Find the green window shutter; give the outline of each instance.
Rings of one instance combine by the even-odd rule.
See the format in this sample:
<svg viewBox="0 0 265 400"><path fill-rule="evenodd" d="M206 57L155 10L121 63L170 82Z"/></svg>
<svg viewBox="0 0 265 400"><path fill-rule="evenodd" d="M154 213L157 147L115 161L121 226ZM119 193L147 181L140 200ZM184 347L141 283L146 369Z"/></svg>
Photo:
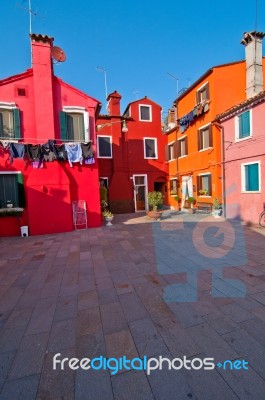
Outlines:
<svg viewBox="0 0 265 400"><path fill-rule="evenodd" d="M239 119L239 138L244 138L250 136L250 111L246 111L248 112L245 112L238 117Z"/></svg>
<svg viewBox="0 0 265 400"><path fill-rule="evenodd" d="M20 110L16 108L14 109L13 110L13 120L14 138L16 139L20 139L21 137L21 133L20 116Z"/></svg>
<svg viewBox="0 0 265 400"><path fill-rule="evenodd" d="M61 140L66 140L68 139L67 134L67 114L65 112L61 111L60 114L60 136Z"/></svg>
<svg viewBox="0 0 265 400"><path fill-rule="evenodd" d="M259 166L260 165L256 164L245 165L245 190L248 191L258 191L259 189Z"/></svg>
<svg viewBox="0 0 265 400"><path fill-rule="evenodd" d="M19 173L18 175L17 173L17 179L18 197L18 203L19 207L25 208L25 197L24 182L23 175Z"/></svg>

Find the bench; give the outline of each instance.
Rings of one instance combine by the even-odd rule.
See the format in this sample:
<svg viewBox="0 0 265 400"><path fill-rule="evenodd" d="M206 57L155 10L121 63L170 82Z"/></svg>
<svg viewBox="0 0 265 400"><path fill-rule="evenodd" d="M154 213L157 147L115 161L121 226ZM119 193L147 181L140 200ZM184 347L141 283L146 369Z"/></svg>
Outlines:
<svg viewBox="0 0 265 400"><path fill-rule="evenodd" d="M204 202L196 202L196 211L201 211L207 214L210 214L212 211L212 203Z"/></svg>

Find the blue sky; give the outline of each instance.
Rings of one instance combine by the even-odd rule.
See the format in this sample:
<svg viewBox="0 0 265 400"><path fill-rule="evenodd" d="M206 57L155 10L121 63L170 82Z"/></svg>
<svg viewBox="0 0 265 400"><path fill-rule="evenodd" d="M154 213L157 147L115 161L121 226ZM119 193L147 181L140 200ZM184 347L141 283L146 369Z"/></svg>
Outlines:
<svg viewBox="0 0 265 400"><path fill-rule="evenodd" d="M99 1L83 0L31 0L33 12L38 14L32 18L32 33L40 33L55 37L54 44L63 48L67 56L66 62L55 66L55 74L103 103L102 112L105 112L105 96L104 73L96 70L98 66L106 69L108 93L117 90L122 96L122 112L129 102L147 96L162 106L165 113L176 97L177 89L181 90L193 82L212 66L244 59L244 47L239 43L244 32L254 30L265 31L265 0L258 0L258 18L256 19L256 0L245 2L241 0L224 0L217 2L212 0L194 1L167 0L161 1L141 0L103 0ZM0 37L2 53L0 68L0 79L23 71L30 67L29 26L29 13L23 8L28 8L28 0L0 0Z"/></svg>

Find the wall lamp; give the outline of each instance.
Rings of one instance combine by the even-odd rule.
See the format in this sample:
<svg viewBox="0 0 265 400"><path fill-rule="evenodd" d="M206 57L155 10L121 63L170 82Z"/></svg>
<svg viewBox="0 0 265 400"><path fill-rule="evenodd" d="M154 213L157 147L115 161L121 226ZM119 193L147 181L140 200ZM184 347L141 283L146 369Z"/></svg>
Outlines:
<svg viewBox="0 0 265 400"><path fill-rule="evenodd" d="M126 121L124 120L119 120L121 121L116 121L103 124L100 124L96 126L97 131L98 131L103 128L107 126L111 126L113 124L118 123L122 123L122 132L126 133L127 131L128 133L128 127L127 129Z"/></svg>

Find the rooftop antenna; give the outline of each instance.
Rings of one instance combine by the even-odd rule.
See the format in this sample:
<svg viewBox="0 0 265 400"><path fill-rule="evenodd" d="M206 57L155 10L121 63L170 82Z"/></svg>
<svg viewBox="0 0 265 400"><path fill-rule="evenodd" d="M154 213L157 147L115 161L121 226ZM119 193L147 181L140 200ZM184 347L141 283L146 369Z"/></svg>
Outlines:
<svg viewBox="0 0 265 400"><path fill-rule="evenodd" d="M175 76L175 75L168 72L166 73L173 78L173 79L177 81L177 95L178 97L179 89L179 78Z"/></svg>
<svg viewBox="0 0 265 400"><path fill-rule="evenodd" d="M103 72L104 74L104 78L105 90L105 94L106 100L108 96L107 83L107 78L106 74L107 70L103 67L97 66L96 69L99 72ZM108 105L106 107L108 112Z"/></svg>
<svg viewBox="0 0 265 400"><path fill-rule="evenodd" d="M27 11L28 14L29 12L29 30L30 36L32 33L32 17L35 16L40 16L40 15L33 11L32 8L31 4L31 0L28 0L28 8L25 7L18 3L16 3L16 6L21 8ZM32 53L31 40L30 42L31 62L31 67L32 65ZM43 16L42 18L44 18Z"/></svg>

